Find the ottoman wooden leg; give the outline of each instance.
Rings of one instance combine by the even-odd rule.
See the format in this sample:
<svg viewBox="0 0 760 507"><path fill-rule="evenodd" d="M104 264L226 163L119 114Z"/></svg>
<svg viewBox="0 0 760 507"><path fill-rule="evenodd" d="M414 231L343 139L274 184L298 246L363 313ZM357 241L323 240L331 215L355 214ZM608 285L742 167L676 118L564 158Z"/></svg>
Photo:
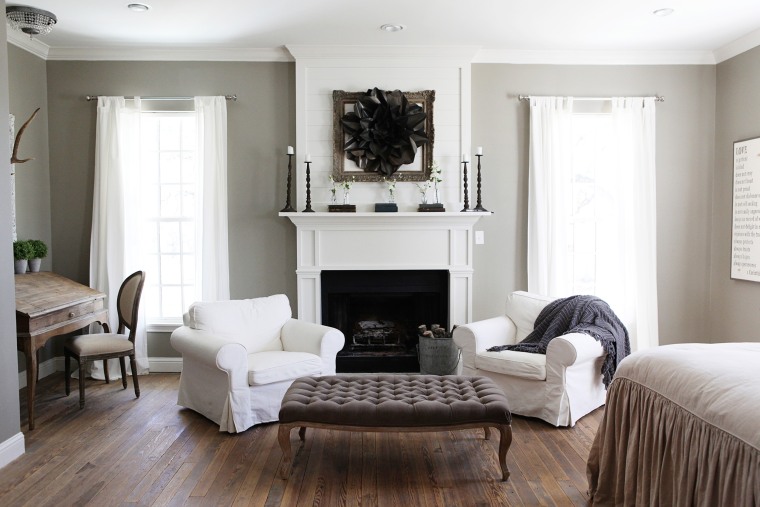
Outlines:
<svg viewBox="0 0 760 507"><path fill-rule="evenodd" d="M288 425L280 425L278 433L278 441L283 454L283 458L280 471L281 478L285 480L290 476L292 461L292 456L290 440L290 432L293 427Z"/></svg>
<svg viewBox="0 0 760 507"><path fill-rule="evenodd" d="M305 442L305 438L306 428L305 426L301 426L299 430L299 437L302 443Z"/></svg>
<svg viewBox="0 0 760 507"><path fill-rule="evenodd" d="M502 481L507 481L510 475L506 462L506 455L512 441L512 434L511 425L503 425L499 427L500 434L499 457L499 461L502 472Z"/></svg>

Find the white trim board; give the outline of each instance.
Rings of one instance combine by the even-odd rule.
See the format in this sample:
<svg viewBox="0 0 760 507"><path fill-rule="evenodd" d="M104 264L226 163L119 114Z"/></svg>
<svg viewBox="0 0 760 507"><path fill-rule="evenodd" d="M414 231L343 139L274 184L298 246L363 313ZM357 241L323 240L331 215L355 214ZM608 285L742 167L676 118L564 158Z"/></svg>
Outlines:
<svg viewBox="0 0 760 507"><path fill-rule="evenodd" d="M149 371L153 373L181 373L182 369L182 357L149 357ZM64 356L59 356L43 362L39 364L39 378L42 379L55 373L64 371ZM26 376L26 370L22 370L19 374L19 389L27 387ZM73 361L72 369L77 369L76 361Z"/></svg>
<svg viewBox="0 0 760 507"><path fill-rule="evenodd" d="M0 442L0 469L19 457L25 453L25 439L23 433L19 432L3 442Z"/></svg>

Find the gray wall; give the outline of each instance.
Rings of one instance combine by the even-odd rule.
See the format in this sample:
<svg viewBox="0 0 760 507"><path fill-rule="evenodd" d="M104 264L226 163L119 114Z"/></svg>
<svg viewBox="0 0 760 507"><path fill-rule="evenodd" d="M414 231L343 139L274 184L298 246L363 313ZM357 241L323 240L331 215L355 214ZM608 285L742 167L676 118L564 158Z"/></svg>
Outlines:
<svg viewBox="0 0 760 507"><path fill-rule="evenodd" d="M712 241L711 290L710 308L711 322L711 342L740 341L760 342L760 283L730 279L730 265L732 210L733 164L733 142L760 136L760 48L756 48L717 65L717 101L715 145L716 149L712 219L713 236Z"/></svg>
<svg viewBox="0 0 760 507"><path fill-rule="evenodd" d="M47 271L52 270L53 249L51 239L50 181L48 147L48 118L46 61L11 44L7 44L8 52L9 84L9 103L10 111L15 117L16 133L38 106L40 111L24 132L19 149L19 158L35 158L22 164L16 164L17 235L19 239L41 239L49 246L48 258L43 259L41 269ZM39 352L39 361L43 362L53 357L53 340ZM23 354L18 352L18 371L25 370L25 362Z"/></svg>
<svg viewBox="0 0 760 507"><path fill-rule="evenodd" d="M667 100L657 104L657 253L660 343L707 342L710 251L710 231L716 86L714 66L572 66L479 64L472 69L472 146L484 146L488 156L483 158L484 182L483 205L496 214L478 221L477 228L485 230L485 245L475 247L474 317L478 319L502 313L507 293L526 288L528 127L529 123L528 103L517 100L518 94L596 96L660 94Z"/></svg>
<svg viewBox="0 0 760 507"><path fill-rule="evenodd" d="M56 164L50 175L51 183L52 238L56 253L53 265L55 272L87 284L92 203L96 101L86 103L84 96L90 94L108 95L179 96L237 94L238 102L228 102L228 196L231 297L246 298L279 293L286 293L295 307L296 296L294 227L289 220L277 217L285 199L286 146L295 144L295 69L291 63L120 62L50 61L47 66L50 133L50 157ZM151 356L176 356L168 343L168 334L152 334L148 349Z"/></svg>
<svg viewBox="0 0 760 507"><path fill-rule="evenodd" d="M526 287L527 138L528 106L516 99L516 94L627 95L662 94L667 101L657 105L658 181L658 252L661 343L707 341L710 271L711 207L715 129L716 68L712 66L572 66L473 64L472 144L485 147L483 203L496 214L477 223L486 232L486 244L475 247L474 318L479 319L501 313L508 292ZM295 142L294 65L281 63L121 62L52 62L47 63L50 146L50 159L56 161L51 172L52 245L56 253L53 269L80 282L87 282L96 104L83 101L86 94L143 95L180 95L238 93L238 103L229 103L230 247L233 297L250 297L284 291L295 302L295 236L292 224L276 217L284 196L282 147ZM150 356L174 356L164 334L150 335Z"/></svg>
<svg viewBox="0 0 760 507"><path fill-rule="evenodd" d="M0 249L0 408L0 445L20 432L19 388L16 364L15 313L15 294L13 273L11 244L12 240L10 198L1 198L0 203L0 244L5 244ZM8 87L9 75L7 49L6 45L0 43L0 118L7 118L9 113L8 96ZM3 176L0 180L0 195L10 196L10 179ZM10 161L10 152L8 144L3 141L0 145L0 161ZM0 40L6 40L6 26L3 22L0 31Z"/></svg>

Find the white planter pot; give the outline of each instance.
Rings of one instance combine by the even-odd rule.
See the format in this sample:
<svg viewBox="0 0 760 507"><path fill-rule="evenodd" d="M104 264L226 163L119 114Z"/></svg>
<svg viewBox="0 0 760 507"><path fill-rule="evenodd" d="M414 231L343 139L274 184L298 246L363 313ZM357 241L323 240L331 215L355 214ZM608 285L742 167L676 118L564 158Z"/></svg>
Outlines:
<svg viewBox="0 0 760 507"><path fill-rule="evenodd" d="M14 260L14 266L16 275L17 274L22 274L26 273L28 265L28 261L26 259L23 259L19 260Z"/></svg>
<svg viewBox="0 0 760 507"><path fill-rule="evenodd" d="M30 272L36 273L40 271L41 263L42 259L40 258L34 258L36 259L31 259L28 261L29 269Z"/></svg>

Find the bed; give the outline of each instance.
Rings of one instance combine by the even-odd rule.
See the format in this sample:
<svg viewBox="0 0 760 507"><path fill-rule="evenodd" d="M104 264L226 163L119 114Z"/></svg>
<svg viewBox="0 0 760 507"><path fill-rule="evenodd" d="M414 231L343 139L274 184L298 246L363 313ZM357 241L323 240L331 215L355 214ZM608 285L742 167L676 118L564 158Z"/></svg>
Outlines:
<svg viewBox="0 0 760 507"><path fill-rule="evenodd" d="M593 506L614 505L678 506L683 505L716 506L760 506L760 343L727 343L723 344L684 344L663 346L635 353L621 362L607 396L606 411L593 443L587 465L590 498Z"/></svg>

